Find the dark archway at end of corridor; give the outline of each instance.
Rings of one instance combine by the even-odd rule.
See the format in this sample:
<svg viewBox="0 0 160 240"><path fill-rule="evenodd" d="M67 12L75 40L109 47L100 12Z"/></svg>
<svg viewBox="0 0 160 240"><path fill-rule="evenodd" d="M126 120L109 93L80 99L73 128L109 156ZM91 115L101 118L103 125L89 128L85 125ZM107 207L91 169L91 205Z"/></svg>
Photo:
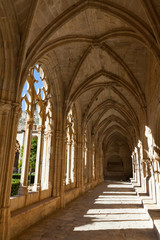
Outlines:
<svg viewBox="0 0 160 240"><path fill-rule="evenodd" d="M103 173L105 181L107 179L120 181L121 180L125 181L129 180L132 176L132 165L131 152L128 144L126 140L120 136L116 135L117 136L113 136L108 142L104 142L103 145L103 152L104 156L103 161Z"/></svg>

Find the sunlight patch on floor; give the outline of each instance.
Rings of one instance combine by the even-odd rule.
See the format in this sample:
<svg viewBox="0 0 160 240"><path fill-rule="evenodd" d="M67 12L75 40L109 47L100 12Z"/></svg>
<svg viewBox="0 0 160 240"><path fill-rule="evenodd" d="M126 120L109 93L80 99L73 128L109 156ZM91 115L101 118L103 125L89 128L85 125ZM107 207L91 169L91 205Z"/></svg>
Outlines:
<svg viewBox="0 0 160 240"><path fill-rule="evenodd" d="M73 231L94 231L103 230L136 229L152 229L153 225L146 211L142 208L142 204L140 198L136 194L133 189L131 184L126 184L120 183L122 184L107 184L107 188L100 196L94 200L93 206L95 205L98 207L95 209L89 209L83 217L87 220L85 220L86 224L80 226L76 226Z"/></svg>
<svg viewBox="0 0 160 240"><path fill-rule="evenodd" d="M104 222L106 221L98 222L97 221L95 222L90 224L86 224L82 226L76 227L75 227L73 231L89 231L102 230L125 229L151 229L153 228L153 224L149 221L128 221L112 222Z"/></svg>

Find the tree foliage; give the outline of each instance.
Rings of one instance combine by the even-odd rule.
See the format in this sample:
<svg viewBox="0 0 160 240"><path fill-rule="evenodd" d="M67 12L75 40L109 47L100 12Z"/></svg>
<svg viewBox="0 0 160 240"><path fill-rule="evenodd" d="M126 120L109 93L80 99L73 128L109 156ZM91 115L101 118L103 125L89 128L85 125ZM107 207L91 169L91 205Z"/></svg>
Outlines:
<svg viewBox="0 0 160 240"><path fill-rule="evenodd" d="M31 145L30 160L29 169L31 174L32 170L36 169L35 168L36 162L37 148L37 139L38 138L34 137L32 139Z"/></svg>
<svg viewBox="0 0 160 240"><path fill-rule="evenodd" d="M20 150L20 158L18 166L19 169L23 168L22 167L22 162L24 149L24 144L23 144Z"/></svg>
<svg viewBox="0 0 160 240"><path fill-rule="evenodd" d="M37 138L35 137L33 137L31 143L30 159L29 168L29 172L32 173L30 172L34 171L36 163L37 146ZM18 167L21 169L22 167L23 156L24 150L24 145L22 145L20 152L20 159Z"/></svg>

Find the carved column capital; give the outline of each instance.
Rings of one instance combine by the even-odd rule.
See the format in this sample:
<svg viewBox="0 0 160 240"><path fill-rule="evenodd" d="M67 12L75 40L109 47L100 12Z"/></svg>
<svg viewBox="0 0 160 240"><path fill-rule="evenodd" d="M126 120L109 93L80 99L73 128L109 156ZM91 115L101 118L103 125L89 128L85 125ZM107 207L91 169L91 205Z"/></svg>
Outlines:
<svg viewBox="0 0 160 240"><path fill-rule="evenodd" d="M8 114L12 109L19 118L21 114L22 109L21 111L21 104L19 103L13 102L8 100L2 99L0 99L0 114Z"/></svg>
<svg viewBox="0 0 160 240"><path fill-rule="evenodd" d="M38 128L38 134L44 133L45 127L45 125L39 125Z"/></svg>
<svg viewBox="0 0 160 240"><path fill-rule="evenodd" d="M14 111L16 118L20 119L19 118L21 117L22 111L21 105L16 105L18 106L14 106Z"/></svg>
<svg viewBox="0 0 160 240"><path fill-rule="evenodd" d="M51 130L47 130L46 135L47 136L52 136L53 134L53 130L49 129Z"/></svg>
<svg viewBox="0 0 160 240"><path fill-rule="evenodd" d="M26 128L30 128L28 127L33 126L34 122L34 119L32 118L30 118L26 120Z"/></svg>

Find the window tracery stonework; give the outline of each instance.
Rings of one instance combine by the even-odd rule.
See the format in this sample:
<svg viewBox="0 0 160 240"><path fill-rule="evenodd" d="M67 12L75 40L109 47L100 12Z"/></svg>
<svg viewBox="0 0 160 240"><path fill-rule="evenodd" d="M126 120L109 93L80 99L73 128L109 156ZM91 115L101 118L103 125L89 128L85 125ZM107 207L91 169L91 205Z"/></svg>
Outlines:
<svg viewBox="0 0 160 240"><path fill-rule="evenodd" d="M28 184L28 176L29 168L30 154L32 135L34 120L34 115L37 107L38 109L39 118L38 131L38 139L36 160L35 177L34 185L32 190L39 191L43 188L48 188L48 183L46 177L48 180L49 168L49 164L51 139L53 122L52 115L52 105L51 98L50 89L47 83L43 70L40 65L35 65L34 67L30 68L28 76L26 81L28 86L26 94L22 97L22 101L25 100L26 110L27 115L26 120L26 128L24 144L24 151L23 156L21 178L21 182L19 192L19 194L27 194ZM39 87L36 92L35 83L38 83L38 80L36 80L34 75L34 71L40 73L40 78L43 83L43 87L40 89ZM43 181L41 180L43 176Z"/></svg>

